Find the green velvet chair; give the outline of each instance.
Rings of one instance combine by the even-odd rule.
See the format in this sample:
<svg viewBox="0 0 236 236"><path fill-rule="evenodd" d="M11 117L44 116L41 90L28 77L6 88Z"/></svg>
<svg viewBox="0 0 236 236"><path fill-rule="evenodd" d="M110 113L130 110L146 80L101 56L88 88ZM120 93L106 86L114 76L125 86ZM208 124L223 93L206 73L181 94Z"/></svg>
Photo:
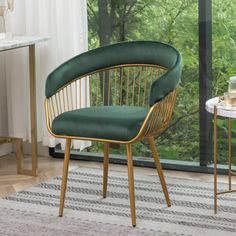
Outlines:
<svg viewBox="0 0 236 236"><path fill-rule="evenodd" d="M109 146L113 143L126 145L127 153L128 177L132 225L136 225L134 184L132 152L131 146L134 142L145 139L149 141L151 149L166 201L168 206L171 205L162 169L155 146L154 138L168 127L172 114L176 98L176 89L180 81L182 67L180 52L170 45L153 41L131 41L106 46L85 52L65 62L49 75L46 82L46 96L45 105L47 125L49 131L54 137L66 139L66 144L62 182L59 215L63 216L64 203L67 181L71 142L72 139L97 141L104 143L104 164L103 187L103 198L107 196L107 183L109 156ZM84 96L90 98L84 103Z"/></svg>

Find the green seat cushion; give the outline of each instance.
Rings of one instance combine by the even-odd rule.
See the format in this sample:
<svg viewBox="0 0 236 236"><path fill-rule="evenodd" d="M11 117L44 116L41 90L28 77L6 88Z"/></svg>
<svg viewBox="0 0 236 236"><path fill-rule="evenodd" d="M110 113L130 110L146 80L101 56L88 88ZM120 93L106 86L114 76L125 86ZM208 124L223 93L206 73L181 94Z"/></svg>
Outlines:
<svg viewBox="0 0 236 236"><path fill-rule="evenodd" d="M65 112L61 114L54 119L52 123L52 130L54 134L60 135L73 136L105 139L120 140L125 141L130 140L135 137L138 133L145 118L148 112L148 108L139 107L131 106L102 106L100 107L94 107L78 109L73 111Z"/></svg>

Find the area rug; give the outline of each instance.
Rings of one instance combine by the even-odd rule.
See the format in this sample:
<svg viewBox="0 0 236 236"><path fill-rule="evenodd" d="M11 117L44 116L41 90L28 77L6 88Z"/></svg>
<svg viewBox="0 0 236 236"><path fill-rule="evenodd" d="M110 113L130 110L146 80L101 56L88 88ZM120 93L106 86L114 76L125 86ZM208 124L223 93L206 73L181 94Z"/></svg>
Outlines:
<svg viewBox="0 0 236 236"><path fill-rule="evenodd" d="M219 236L236 235L236 194L223 195L219 197L219 212L215 216L213 212L213 183L206 183L190 179L166 177L168 187L172 204L170 208L166 207L164 196L157 175L135 174L135 188L137 216L137 225L134 229L131 225L128 191L127 172L109 171L108 195L106 199L102 199L102 170L94 168L82 168L69 172L68 187L63 218L58 217L59 197L60 191L61 177L56 177L49 181L7 197L0 199L0 235L8 236L9 235L23 236L30 235L37 236L46 235L67 236L74 235L115 236L138 235L142 236L149 235L171 236L188 235L196 235L200 236L209 235ZM219 190L227 189L227 185L220 184Z"/></svg>

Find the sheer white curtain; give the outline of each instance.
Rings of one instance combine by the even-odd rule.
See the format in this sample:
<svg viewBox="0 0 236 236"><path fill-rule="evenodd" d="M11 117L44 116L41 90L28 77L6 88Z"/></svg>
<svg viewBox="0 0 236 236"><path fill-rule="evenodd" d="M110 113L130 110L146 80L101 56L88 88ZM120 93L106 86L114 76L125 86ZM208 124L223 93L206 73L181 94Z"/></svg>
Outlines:
<svg viewBox="0 0 236 236"><path fill-rule="evenodd" d="M36 46L36 57L37 99L38 140L51 147L55 146L60 141L55 139L47 133L43 106L45 86L45 81L48 74L59 65L66 60L82 52L87 50L87 17L86 0L15 0L15 10L8 15L7 24L7 31L11 31L14 34L19 34L49 36L50 40L45 43L41 43ZM21 137L25 140L30 139L29 124L29 112L28 63L28 50L24 48L5 52L0 54L0 64L1 72L0 87L4 94L1 94L7 102L7 119L3 116L5 107L0 103L1 112L0 119L7 124L2 127L8 127L8 134L14 136ZM82 149L90 145L90 142L77 141L73 144L75 148ZM0 127L0 131L7 133L4 129ZM6 87L5 91L2 87Z"/></svg>

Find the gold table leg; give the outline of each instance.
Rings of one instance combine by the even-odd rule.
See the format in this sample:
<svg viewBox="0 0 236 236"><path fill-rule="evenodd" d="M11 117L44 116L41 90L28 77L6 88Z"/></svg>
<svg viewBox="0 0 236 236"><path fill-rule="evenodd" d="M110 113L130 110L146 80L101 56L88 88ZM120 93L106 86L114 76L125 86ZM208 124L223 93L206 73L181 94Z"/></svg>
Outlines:
<svg viewBox="0 0 236 236"><path fill-rule="evenodd" d="M37 150L37 120L36 97L36 93L35 64L35 45L30 45L29 48L29 75L30 82L29 80L30 86L30 108L31 136L31 141L32 143L31 148L32 168L32 174L33 176L37 176L38 169Z"/></svg>
<svg viewBox="0 0 236 236"><path fill-rule="evenodd" d="M228 118L228 164L229 168L228 173L228 189L227 191L217 192L217 128L216 124L217 118L217 108L218 107L214 106L214 212L216 215L217 211L217 196L223 194L229 193L236 192L236 188L232 190L232 175L236 175L236 173L232 171L232 129L231 120L232 119Z"/></svg>
<svg viewBox="0 0 236 236"><path fill-rule="evenodd" d="M217 115L217 109L215 105L214 108L214 212L216 215L217 211L217 159L216 155L217 149L217 143L216 145L217 139L217 131L216 127Z"/></svg>
<svg viewBox="0 0 236 236"><path fill-rule="evenodd" d="M231 165L232 161L232 148L231 144L232 136L231 121L230 117L228 120L228 163L229 167L228 174L229 190L230 192L231 188L231 171L232 163Z"/></svg>

